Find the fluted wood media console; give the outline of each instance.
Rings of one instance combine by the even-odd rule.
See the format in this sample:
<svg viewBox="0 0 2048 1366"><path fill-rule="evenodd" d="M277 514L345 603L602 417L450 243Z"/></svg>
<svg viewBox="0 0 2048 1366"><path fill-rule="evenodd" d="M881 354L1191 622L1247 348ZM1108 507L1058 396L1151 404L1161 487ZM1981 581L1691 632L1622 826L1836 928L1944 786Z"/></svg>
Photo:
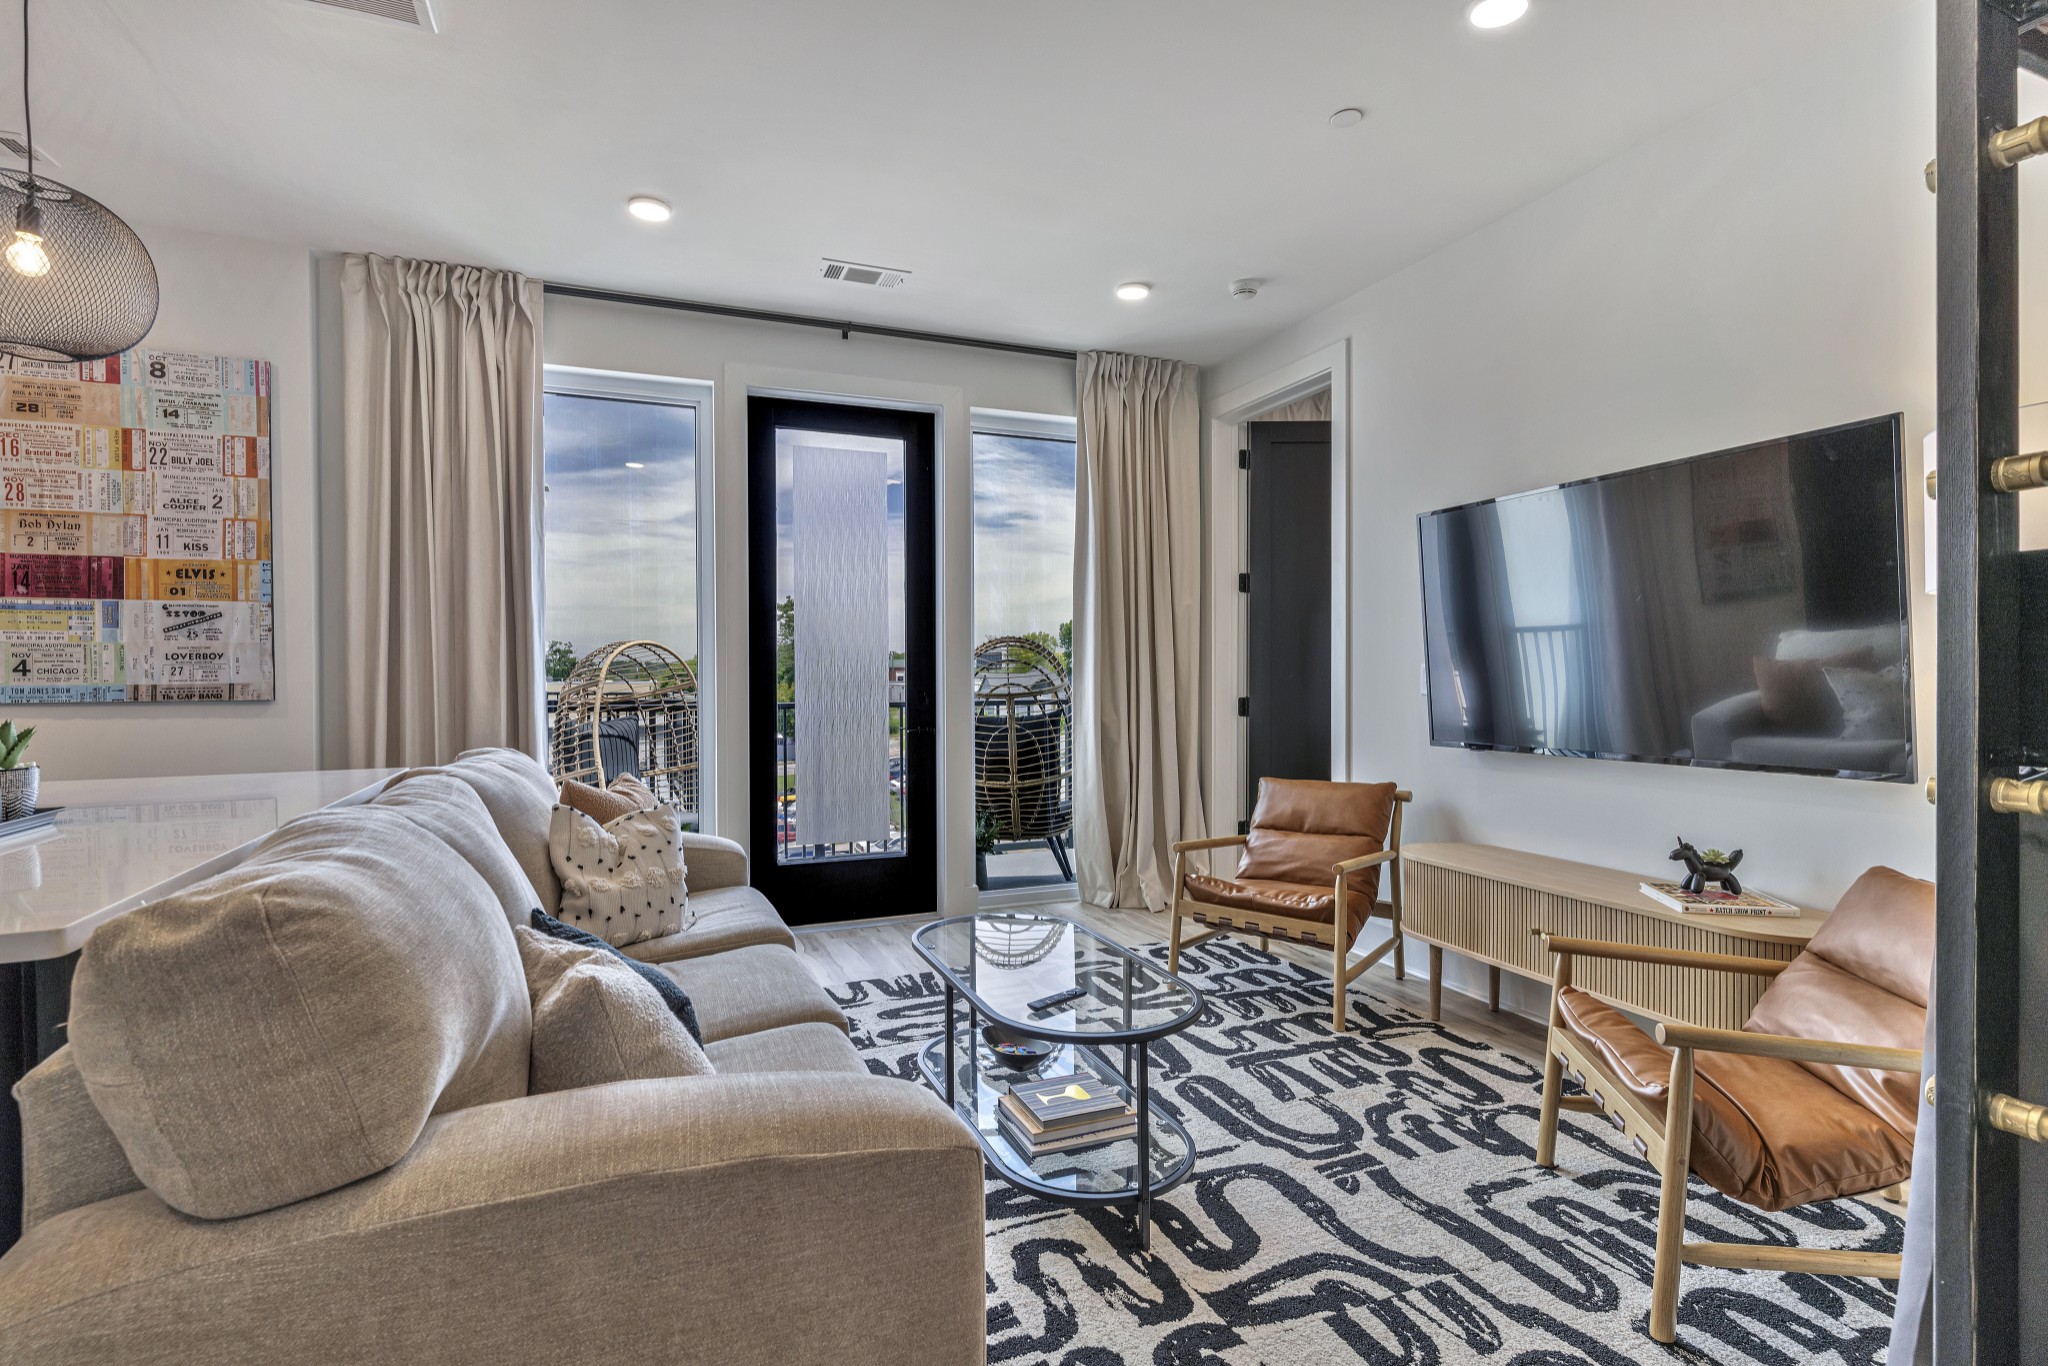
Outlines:
<svg viewBox="0 0 2048 1366"><path fill-rule="evenodd" d="M1505 848L1459 843L1426 843L1405 847L1405 932L1430 945L1431 1017L1439 1019L1443 954L1446 949L1488 964L1493 1007L1497 1009L1502 970L1549 984L1555 965L1534 932L1665 948L1783 960L1794 958L1826 920L1825 912L1804 911L1799 917L1728 917L1672 912L1638 890L1644 876ZM1772 978L1585 957L1575 960L1574 984L1621 1008L1662 1020L1738 1030Z"/></svg>

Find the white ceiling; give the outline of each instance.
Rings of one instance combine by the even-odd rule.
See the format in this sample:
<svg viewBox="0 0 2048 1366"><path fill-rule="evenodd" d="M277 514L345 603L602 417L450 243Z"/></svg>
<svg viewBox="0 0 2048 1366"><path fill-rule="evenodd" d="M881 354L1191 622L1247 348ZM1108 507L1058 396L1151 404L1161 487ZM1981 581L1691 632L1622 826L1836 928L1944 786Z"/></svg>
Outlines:
<svg viewBox="0 0 2048 1366"><path fill-rule="evenodd" d="M36 7L37 134L63 163L57 174L139 223L510 267L556 280L1065 346L1107 346L1211 362L1402 267L1767 75L1826 57L1829 36L1900 0L1536 0L1524 22L1487 34L1465 24L1462 0L870 0L435 0L442 31L433 35L295 0L39 0ZM890 293L818 279L822 255L911 269L909 285ZM12 19L0 23L0 103L18 101L19 46ZM672 200L678 215L658 229L628 219L622 201L636 191ZM1120 304L1110 290L1130 278L1158 286L1146 304ZM1251 304L1228 299L1227 282L1248 275L1268 282ZM1357 129L1331 130L1326 115L1354 103L1370 113Z"/></svg>

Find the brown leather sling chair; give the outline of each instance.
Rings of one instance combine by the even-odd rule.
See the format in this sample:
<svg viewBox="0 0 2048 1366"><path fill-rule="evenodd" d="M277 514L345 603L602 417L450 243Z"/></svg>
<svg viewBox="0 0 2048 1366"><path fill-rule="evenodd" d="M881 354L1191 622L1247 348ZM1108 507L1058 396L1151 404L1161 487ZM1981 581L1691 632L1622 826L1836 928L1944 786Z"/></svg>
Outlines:
<svg viewBox="0 0 2048 1366"><path fill-rule="evenodd" d="M1333 1030L1345 1031L1347 985L1391 950L1397 979L1404 976L1400 842L1402 811L1413 795L1389 783L1375 784L1263 778L1248 834L1177 841L1168 970L1177 972L1180 951L1227 931L1277 937L1332 951ZM1348 953L1365 921L1376 911L1381 866L1390 864L1392 938L1347 968ZM1188 868L1188 854L1227 846L1244 849L1235 878L1217 878ZM1184 918L1210 928L1184 939Z"/></svg>
<svg viewBox="0 0 2048 1366"><path fill-rule="evenodd" d="M1688 1171L1738 1201L1768 1211L1890 1188L1909 1177L1917 1114L1921 1052L1935 939L1933 885L1880 866L1862 874L1803 952L1789 962L1545 936L1546 947L1557 956L1536 1156L1538 1166L1553 1167L1560 1109L1603 1114L1661 1174L1661 1189L1649 1329L1654 1340L1675 1341L1681 1264L1898 1278L1898 1254L1684 1241ZM1653 1039L1619 1011L1572 985L1572 964L1580 956L1774 977L1740 1032L1661 1023ZM1562 1095L1565 1075L1586 1088L1582 1095Z"/></svg>

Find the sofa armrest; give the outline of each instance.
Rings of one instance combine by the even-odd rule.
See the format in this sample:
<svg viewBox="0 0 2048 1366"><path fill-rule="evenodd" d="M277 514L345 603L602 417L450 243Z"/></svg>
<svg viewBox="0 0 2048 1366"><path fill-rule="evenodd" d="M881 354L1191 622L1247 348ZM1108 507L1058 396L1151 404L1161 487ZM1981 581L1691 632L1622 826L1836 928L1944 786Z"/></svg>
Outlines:
<svg viewBox="0 0 2048 1366"><path fill-rule="evenodd" d="M982 1156L969 1130L922 1086L876 1076L782 1074L641 1081L531 1097L437 1116L405 1159L386 1172L323 1196L237 1220L203 1221L178 1214L144 1191L80 1207L43 1222L0 1261L0 1329L12 1366L209 1359L229 1342L248 1360L288 1360L316 1342L323 1363L656 1360L733 1363L978 1363L985 1342Z"/></svg>
<svg viewBox="0 0 2048 1366"><path fill-rule="evenodd" d="M687 891L695 893L731 886L746 885L748 881L748 860L746 851L734 841L717 836L685 831L681 836L685 862Z"/></svg>

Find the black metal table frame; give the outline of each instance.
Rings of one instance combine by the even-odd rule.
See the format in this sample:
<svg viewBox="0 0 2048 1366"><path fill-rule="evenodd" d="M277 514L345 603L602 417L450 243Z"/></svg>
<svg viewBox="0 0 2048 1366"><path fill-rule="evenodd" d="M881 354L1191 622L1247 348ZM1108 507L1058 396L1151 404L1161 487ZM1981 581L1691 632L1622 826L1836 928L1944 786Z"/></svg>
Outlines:
<svg viewBox="0 0 2048 1366"><path fill-rule="evenodd" d="M1149 1045L1153 1040L1181 1031L1200 1015L1205 1004L1201 991L1180 977L1146 963L1126 948L1070 921L1076 929L1097 939L1129 961L1178 982L1192 997L1189 1009L1173 1021L1146 1029L1128 1029L1132 1007L1130 970L1121 973L1126 1030L1102 1033L1060 1030L1002 1016L961 985L924 941L925 934L976 916L964 916L925 926L913 936L913 944L938 969L946 990L946 1016L943 1040L934 1040L919 1052L920 1068L957 1114L956 1004L964 996L968 1007L967 1047L972 1062L978 1020L984 1016L1013 1033L1046 1042L1068 1043L1093 1055L1133 1098L1139 1128L1135 1138L1137 1180L1131 1190L1095 1193L1068 1190L1030 1179L990 1152L990 1140L973 1118L969 1119L991 1168L1007 1183L1055 1202L1082 1207L1103 1207L1136 1202L1134 1219L1139 1249L1149 1253L1152 1199L1173 1189L1191 1172L1196 1152L1192 1138L1170 1114L1158 1117L1182 1139L1185 1156L1177 1168L1154 1182L1149 1154L1153 1119L1149 1083ZM1122 1045L1122 1067L1111 1066L1104 1045ZM942 1067L933 1067L931 1055L943 1043ZM1061 917L1017 917L1053 921Z"/></svg>

